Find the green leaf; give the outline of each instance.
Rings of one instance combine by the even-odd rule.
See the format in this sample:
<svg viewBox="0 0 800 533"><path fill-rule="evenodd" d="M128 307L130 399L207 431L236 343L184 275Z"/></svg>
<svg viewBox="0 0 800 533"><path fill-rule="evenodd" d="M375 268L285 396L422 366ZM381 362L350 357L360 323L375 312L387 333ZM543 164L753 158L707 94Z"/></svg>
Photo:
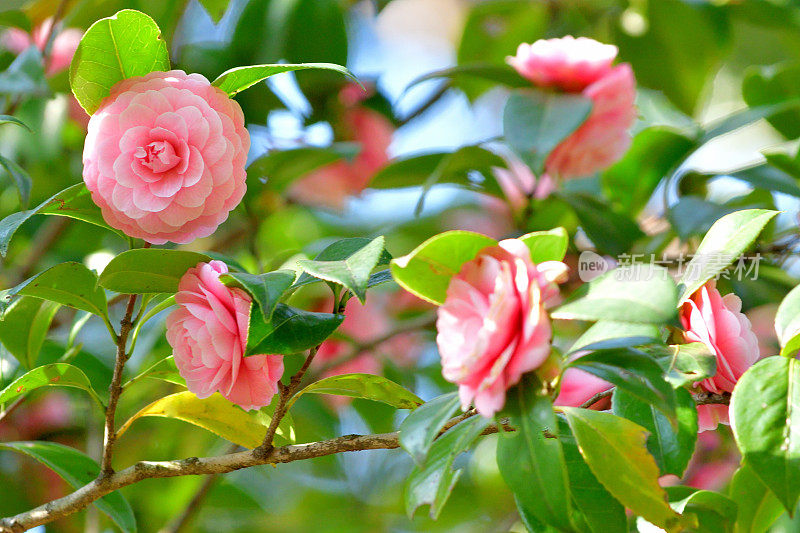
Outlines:
<svg viewBox="0 0 800 533"><path fill-rule="evenodd" d="M0 449L5 449L24 454L40 462L55 472L73 488L77 489L95 480L100 472L100 467L93 459L78 450L53 442L30 441L26 442L10 442L0 443ZM92 503L96 507L114 521L121 531L134 533L137 529L135 517L129 504L120 492L113 492Z"/></svg>
<svg viewBox="0 0 800 533"><path fill-rule="evenodd" d="M778 308L775 319L775 330L781 346L781 355L792 357L800 350L800 284L788 293L782 301Z"/></svg>
<svg viewBox="0 0 800 533"><path fill-rule="evenodd" d="M189 390L164 397L143 408L129 419L118 429L118 435L122 434L137 420L143 417L161 417L177 419L198 426L240 446L252 449L262 444L271 420L271 413L274 409L276 401L267 407L257 411L245 411L217 393L202 400ZM276 434L276 442L286 444L294 442L294 430L291 418L287 416L282 419Z"/></svg>
<svg viewBox="0 0 800 533"><path fill-rule="evenodd" d="M0 71L0 94L28 98L42 98L51 95L45 75L41 52L36 46L30 46L20 53L4 71Z"/></svg>
<svg viewBox="0 0 800 533"><path fill-rule="evenodd" d="M230 0L199 0L199 1L211 18L215 24L219 23L227 10Z"/></svg>
<svg viewBox="0 0 800 533"><path fill-rule="evenodd" d="M31 210L13 213L0 221L0 256L5 257L11 239L18 228L33 215L38 214L63 216L80 220L108 229L124 237L122 233L108 226L102 216L100 209L91 199L90 193L83 182L70 187L58 193Z"/></svg>
<svg viewBox="0 0 800 533"><path fill-rule="evenodd" d="M702 241L686 268L681 280L684 287L678 305L682 304L686 300L707 281L721 272L741 255L755 240L770 220L777 215L777 211L761 209L747 209L728 214L715 222Z"/></svg>
<svg viewBox="0 0 800 533"><path fill-rule="evenodd" d="M17 125L31 132L32 132L31 128L24 123L24 122L17 118L11 115L0 114L0 125L9 123Z"/></svg>
<svg viewBox="0 0 800 533"><path fill-rule="evenodd" d="M248 181L252 184L254 179L262 182L266 188L278 192L282 192L295 181L303 177L316 169L341 160L344 155L331 148L304 147L294 149L275 151L269 153L253 161L247 168Z"/></svg>
<svg viewBox="0 0 800 533"><path fill-rule="evenodd" d="M139 381L144 378L156 379L186 387L186 381L180 374L174 361L174 357L171 355L155 363L127 382L123 387L125 389L134 383Z"/></svg>
<svg viewBox="0 0 800 533"><path fill-rule="evenodd" d="M710 351L705 344L698 342L666 346L653 345L642 349L652 355L665 373L665 378L675 388L690 386L694 383L715 375L716 371L716 355Z"/></svg>
<svg viewBox="0 0 800 533"><path fill-rule="evenodd" d="M103 289L97 286L97 275L81 263L73 262L67 262L55 266L25 281L13 288L0 291L0 317L5 313L11 300L17 295L34 297L55 302L70 307L90 312L104 318L108 316L106 298Z"/></svg>
<svg viewBox="0 0 800 533"><path fill-rule="evenodd" d="M65 387L78 388L86 391L102 406L103 404L84 372L75 366L65 363L54 363L34 368L17 379L0 392L0 405L6 404L31 391L43 387Z"/></svg>
<svg viewBox="0 0 800 533"><path fill-rule="evenodd" d="M8 9L3 9L0 13L0 26L20 28L27 33L31 33L31 24L29 19L23 11L9 7Z"/></svg>
<svg viewBox="0 0 800 533"><path fill-rule="evenodd" d="M99 277L99 285L111 291L126 294L159 293L172 293L177 292L180 279L190 268L196 267L198 263L211 261L210 257L204 254L187 251L147 248L126 251L112 259L104 269Z"/></svg>
<svg viewBox="0 0 800 533"><path fill-rule="evenodd" d="M639 132L634 138L631 146L622 159L606 170L602 175L602 186L607 197L624 213L637 213L645 206L661 180L681 164L696 146L695 140L684 135L675 129L663 126L654 126Z"/></svg>
<svg viewBox="0 0 800 533"><path fill-rule="evenodd" d="M506 141L531 168L534 174L538 176L543 175L546 160L552 151L587 119L592 109L592 101L582 95L534 90L514 92L509 98L503 113L503 131Z"/></svg>
<svg viewBox="0 0 800 533"><path fill-rule="evenodd" d="M624 505L653 524L669 531L677 531L681 523L686 523L668 504L665 491L658 485L659 469L653 457L648 453L645 445L647 433L643 428L623 418L604 412L568 407L562 407L581 453L592 472L608 491Z"/></svg>
<svg viewBox="0 0 800 533"><path fill-rule="evenodd" d="M747 182L755 187L765 190L785 193L800 198L800 167L794 159L785 154L773 152L763 154L768 164L760 164L731 173L731 177Z"/></svg>
<svg viewBox="0 0 800 533"><path fill-rule="evenodd" d="M509 392L503 415L508 415L510 423L516 431L501 434L497 444L497 464L503 478L515 496L519 507L532 514L538 521L561 530L574 530L570 519L571 509L569 486L564 455L558 436L558 425L551 401L546 395L540 393L541 386L535 378L527 378Z"/></svg>
<svg viewBox="0 0 800 533"><path fill-rule="evenodd" d="M559 227L548 231L539 231L529 233L518 238L530 249L531 259L534 263L540 263L548 261L562 261L566 253L569 242L567 231L563 227Z"/></svg>
<svg viewBox="0 0 800 533"><path fill-rule="evenodd" d="M0 156L0 167L4 168L15 184L17 188L21 205L26 208L30 198L30 193L32 186L32 180L26 171L15 162L4 157Z"/></svg>
<svg viewBox="0 0 800 533"><path fill-rule="evenodd" d="M619 212L604 202L591 195L583 193L570 193L557 195L571 206L586 234L598 250L618 257L631 249L632 243L645 235L636 223L630 218L629 213Z"/></svg>
<svg viewBox="0 0 800 533"><path fill-rule="evenodd" d="M692 115L709 80L716 71L723 57L728 38L728 27L724 12L716 6L679 0L660 0L647 3L643 17L647 21L646 30L640 34L628 34L622 24L615 24L613 42L619 46L619 60L632 63L638 84L661 91L683 112Z"/></svg>
<svg viewBox="0 0 800 533"><path fill-rule="evenodd" d="M609 320L633 323L663 324L668 322L674 318L677 299L677 288L665 268L653 265L635 264L617 268L606 273L578 289L569 300L552 313L553 318L587 320Z"/></svg>
<svg viewBox="0 0 800 533"><path fill-rule="evenodd" d="M220 276L220 280L226 285L232 287L238 287L249 293L255 303L260 307L262 320L270 320L273 312L283 295L293 283L296 275L294 271L288 270L278 270L257 275L239 272L230 272Z"/></svg>
<svg viewBox="0 0 800 533"><path fill-rule="evenodd" d="M363 373L353 373L327 377L313 383L300 390L290 401L287 406L291 407L299 396L307 393L337 395L370 400L384 403L398 409L415 409L424 403L419 397L396 383L381 376Z"/></svg>
<svg viewBox="0 0 800 533"><path fill-rule="evenodd" d="M647 402L643 401L620 387L612 396L612 412L645 428L650 434L647 440L647 448L658 464L662 474L673 474L681 478L694 451L698 431L697 410L691 394L685 389L676 390L676 401L677 429L672 425L669 419Z"/></svg>
<svg viewBox="0 0 800 533"><path fill-rule="evenodd" d="M559 417L559 439L561 443L570 483L570 490L575 506L581 513L591 533L624 533L628 531L625 509L603 486L597 479L582 457L576 441L565 419Z"/></svg>
<svg viewBox="0 0 800 533"><path fill-rule="evenodd" d="M250 321L249 336L253 335L257 342L248 340L248 346L254 346L247 351L246 355L260 354L293 354L305 351L319 345L335 331L344 319L344 315L310 312L291 307L285 304L278 303L269 322Z"/></svg>
<svg viewBox="0 0 800 533"><path fill-rule="evenodd" d="M768 357L755 364L739 379L732 396L730 408L732 429L744 461L752 470L778 498L788 512L793 513L800 491L800 361L783 357Z"/></svg>
<svg viewBox="0 0 800 533"><path fill-rule="evenodd" d="M776 497L753 472L747 465L742 465L734 474L729 486L729 496L737 504L738 510L735 528L736 533L765 533L780 515L784 513L783 506Z"/></svg>
<svg viewBox="0 0 800 533"><path fill-rule="evenodd" d="M478 146L464 146L452 152L438 152L419 155L393 161L374 174L369 186L375 189L389 189L422 186L422 192L415 210L418 215L422 210L425 197L432 187L438 184L448 184L467 189L504 198L502 190L494 177L492 167L505 167L506 163L499 155ZM480 175L483 179L477 179L475 174Z"/></svg>
<svg viewBox="0 0 800 533"><path fill-rule="evenodd" d="M214 80L211 84L232 96L276 74L293 71L310 69L336 71L357 82L359 81L349 70L342 66L330 63L303 63L301 64L269 64L235 67L224 72Z"/></svg>
<svg viewBox="0 0 800 533"><path fill-rule="evenodd" d="M581 335L570 348L569 353L574 353L581 350L604 349L630 347L653 342L659 340L660 336L658 327L652 324L630 323L607 320L599 320Z"/></svg>
<svg viewBox="0 0 800 533"><path fill-rule="evenodd" d="M481 249L498 244L495 240L477 233L456 230L442 233L427 240L407 255L393 260L390 267L393 277L404 289L421 298L440 306L444 301L451 278L460 271L463 264L475 258Z"/></svg>
<svg viewBox="0 0 800 533"><path fill-rule="evenodd" d="M669 417L670 422L674 421L676 410L676 402L675 393L671 385L664 380L662 369L653 359L643 352L629 348L618 348L606 350L598 350L573 360L568 366L582 369L607 381L626 391L639 400L654 407Z"/></svg>
<svg viewBox="0 0 800 533"><path fill-rule="evenodd" d="M366 300L366 293L368 281L373 269L377 266L380 259L386 254L385 247L385 240L383 236L379 236L343 260L324 261L316 260L301 260L296 263L308 274L322 280L341 285L348 289L364 304Z"/></svg>
<svg viewBox="0 0 800 533"><path fill-rule="evenodd" d="M111 17L101 19L90 26L83 36L72 60L69 73L70 85L73 93L80 104L91 115L96 111L104 98L110 94L112 87L122 80L147 74L154 71L170 71L170 62L167 46L161 35L161 31L155 21L147 15L135 10L126 9L118 12Z"/></svg>
<svg viewBox="0 0 800 533"><path fill-rule="evenodd" d="M696 490L690 487L674 486L666 489L669 497L671 507L683 515L694 514L698 522L698 531L713 533L732 533L737 516L737 504L726 496L720 493L707 490Z"/></svg>
<svg viewBox="0 0 800 533"><path fill-rule="evenodd" d="M18 298L11 304L0 322L0 341L3 345L24 367L29 369L34 367L44 340L49 330L52 320L60 305L56 303L30 297L23 296Z"/></svg>
<svg viewBox="0 0 800 533"><path fill-rule="evenodd" d="M414 79L404 88L403 95L407 94L412 88L424 82L435 79L446 79L456 83L480 80L502 85L513 88L527 88L531 87L531 82L523 77L508 65L492 63L478 62L480 63L461 64L427 73ZM530 4L526 5L530 10Z"/></svg>
<svg viewBox="0 0 800 533"><path fill-rule="evenodd" d="M423 404L409 414L402 422L399 429L399 444L414 460L418 466L423 466L426 462L431 447L437 435L458 409L460 404L458 393L452 392L435 398Z"/></svg>
<svg viewBox="0 0 800 533"><path fill-rule="evenodd" d="M718 120L706 127L706 131L702 137L701 142L705 143L718 136L726 134L753 123L761 119L769 119L774 116L786 111L800 109L800 94L797 99L749 107L733 113Z"/></svg>
<svg viewBox="0 0 800 533"><path fill-rule="evenodd" d="M371 239L362 237L355 237L337 240L322 250L318 255L314 257L314 262L322 262L345 261L368 245L373 242ZM312 277L310 274L303 272L293 286L295 288L311 283L319 282L319 278ZM379 257L376 266L387 265L393 258L385 249Z"/></svg>
<svg viewBox="0 0 800 533"><path fill-rule="evenodd" d="M759 67L755 66L747 70L742 85L742 95L748 106L755 107L774 105L778 103L796 101L800 96L800 64L794 63L786 63ZM781 112L767 117L768 122L786 138L793 139L800 137L800 110L796 106L792 106Z"/></svg>
<svg viewBox="0 0 800 533"><path fill-rule="evenodd" d="M461 470L454 471L452 467L456 457L468 449L488 425L489 420L479 416L473 416L452 428L434 442L428 459L423 466L415 466L408 478L405 490L406 513L412 519L416 509L423 505L430 505L430 518L437 519L455 485L461 474Z"/></svg>

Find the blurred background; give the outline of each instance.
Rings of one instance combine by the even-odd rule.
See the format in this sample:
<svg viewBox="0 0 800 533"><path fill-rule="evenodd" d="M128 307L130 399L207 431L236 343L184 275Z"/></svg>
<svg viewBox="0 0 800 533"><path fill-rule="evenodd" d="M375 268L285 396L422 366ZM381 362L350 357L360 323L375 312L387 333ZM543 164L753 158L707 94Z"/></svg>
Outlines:
<svg viewBox="0 0 800 533"><path fill-rule="evenodd" d="M211 79L232 66L277 62L330 62L346 65L367 87L364 92L334 73L312 72L279 75L237 96L252 136L247 198L215 235L187 247L225 254L248 269L264 271L317 252L339 237L386 235L388 251L399 257L433 234L449 229L471 229L495 237L563 225L576 235L577 251L593 246L576 216L563 202L542 200L535 220L521 229L508 202L456 185L436 185L420 200L427 167L396 162L495 140L502 134L502 109L510 89L482 77L453 75L418 81L431 72L462 65L502 65L520 43L567 35L586 36L619 46L619 60L632 63L639 87L637 133L659 125L686 132L749 106L800 97L800 6L792 0L205 0L0 0L0 108L24 121L32 130L0 125L0 155L15 162L31 176L30 207L81 179L81 155L88 117L69 93L67 68L80 36L93 21L129 7L153 16L168 43L174 68L201 73ZM188 531L216 532L373 531L522 531L512 498L495 466L493 436L456 462L464 470L447 505L435 522L424 507L408 518L401 493L412 462L401 451L371 451L231 473L215 481ZM683 178L674 190L659 183L628 218L665 243L697 239L726 209L758 206L784 209L775 232L796 228L797 176L765 164L764 152L795 153L799 115L788 111L770 123L760 120L705 144L679 163ZM351 299L345 324L324 346L312 368L317 376L349 372L382 373L428 399L453 388L442 380L434 338L434 308L388 284L370 293L365 307ZM0 287L7 288L55 263L80 260L98 271L128 244L109 232L63 217L38 217L21 226L0 269ZM99 413L84 395L60 391L37 393L0 420L0 440L54 440L96 455L103 435ZM299 443L350 433L393 431L405 415L379 403L306 395L293 410ZM122 438L115 457L118 464L223 453L230 445L202 429L171 419L149 418L138 420ZM53 472L22 456L0 451L0 516L20 512L66 493L69 489ZM204 479L148 480L122 490L134 509L141 531L157 531L182 512ZM757 281L735 285L763 343L763 354L774 353L772 326L775 302L795 283L796 260L789 254ZM702 435L698 455L704 464L689 468L686 484L720 490L738 463L728 427ZM92 317L78 333L76 360L100 391L107 388L113 357L102 322ZM147 324L129 366L130 376L169 354L162 318ZM64 308L55 314L52 333L41 349L39 363L53 361L65 352L75 315ZM178 386L147 380L122 398L120 420ZM48 525L47 531L103 531L114 526L92 510ZM22 209L14 171L0 171L0 218ZM294 295L293 304L318 311L330 307L328 288L317 285ZM5 347L0 352L0 389L16 377L20 367ZM598 177L570 182L572 190L599 192ZM287 373L300 364L299 358L287 357ZM776 528L798 531L787 519ZM644 145L642 158L659 156ZM110 310L117 321L123 310L117 305ZM557 331L564 338L576 331Z"/></svg>

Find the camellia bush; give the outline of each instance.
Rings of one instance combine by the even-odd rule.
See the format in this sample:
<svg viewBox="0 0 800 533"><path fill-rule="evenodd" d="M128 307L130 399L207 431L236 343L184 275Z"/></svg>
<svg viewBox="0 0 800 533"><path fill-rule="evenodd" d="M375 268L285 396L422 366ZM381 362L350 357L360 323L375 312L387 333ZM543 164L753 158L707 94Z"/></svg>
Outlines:
<svg viewBox="0 0 800 533"><path fill-rule="evenodd" d="M14 2L1 8L0 103L0 255L0 514L0 532L43 531L390 531L745 532L796 531L800 480L800 273L795 262L800 169L795 140L800 137L800 63L796 63L799 8L777 1L548 2L513 0L457 3L294 1L98 2ZM462 17L454 65L413 77L397 98L417 94L416 108L387 99L385 82L353 66L347 51L370 21L425 20L425 8ZM447 101L491 117L477 139L444 149L430 133L424 151L398 148L396 140L442 109ZM739 140L724 156L734 166L712 171L701 159L732 136ZM704 105L726 89L744 101L729 110ZM737 152L755 150L757 161L738 164ZM776 57L780 39L791 57Z"/></svg>

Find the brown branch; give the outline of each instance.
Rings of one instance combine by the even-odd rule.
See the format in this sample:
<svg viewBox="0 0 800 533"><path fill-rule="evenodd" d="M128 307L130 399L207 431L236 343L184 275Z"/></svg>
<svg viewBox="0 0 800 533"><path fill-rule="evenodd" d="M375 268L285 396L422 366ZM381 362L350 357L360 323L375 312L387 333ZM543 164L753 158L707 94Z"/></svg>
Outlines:
<svg viewBox="0 0 800 533"><path fill-rule="evenodd" d="M115 417L117 404L122 390L121 383L124 366L129 356L127 352L127 339L133 325L131 320L138 295L134 294L129 296L127 307L121 323L120 332L116 340L116 354L114 370L109 389L109 401L106 409L105 418L104 444L101 468L101 477L110 475L113 471L111 462L113 454L113 448L116 440Z"/></svg>
<svg viewBox="0 0 800 533"><path fill-rule="evenodd" d="M728 405L730 404L731 394L726 392L718 394L703 391L699 392L692 392L692 396L697 406L698 405L711 405L715 404Z"/></svg>
<svg viewBox="0 0 800 533"><path fill-rule="evenodd" d="M346 452L379 449L394 449L399 447L398 432L371 435L347 435L324 441L272 448L265 454L256 449L214 457L200 458L193 457L181 460L152 462L141 461L126 469L97 479L68 495L26 512L0 520L0 533L18 533L69 515L85 508L93 502L111 492L146 479L174 477L189 475L205 475L220 474L260 465L286 463ZM497 426L489 426L483 431L484 435L498 432Z"/></svg>
<svg viewBox="0 0 800 533"><path fill-rule="evenodd" d="M579 406L581 408L588 408L590 407L602 399L612 395L614 391L614 387L605 391L596 394Z"/></svg>

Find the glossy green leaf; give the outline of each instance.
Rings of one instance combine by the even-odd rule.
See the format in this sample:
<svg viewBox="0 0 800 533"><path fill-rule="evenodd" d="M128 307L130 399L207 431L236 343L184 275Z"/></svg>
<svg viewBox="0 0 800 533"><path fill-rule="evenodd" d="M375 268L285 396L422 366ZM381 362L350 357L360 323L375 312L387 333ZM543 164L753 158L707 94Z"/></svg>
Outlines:
<svg viewBox="0 0 800 533"><path fill-rule="evenodd" d="M271 318L274 310L283 295L293 283L296 275L294 271L288 270L279 270L258 275L240 272L231 272L220 276L220 280L228 286L241 288L251 295L252 299L260 308L262 314L260 318L267 320Z"/></svg>
<svg viewBox="0 0 800 533"><path fill-rule="evenodd" d="M460 271L463 264L473 259L485 247L496 245L497 241L481 234L457 230L442 233L425 241L408 255L392 260L391 271L394 278L403 288L423 299L440 306L444 301L451 278Z"/></svg>
<svg viewBox="0 0 800 533"><path fill-rule="evenodd" d="M736 503L723 494L707 490L697 490L690 487L678 486L666 487L671 507L683 515L694 515L698 523L698 531L713 533L733 533L737 515L737 507Z"/></svg>
<svg viewBox="0 0 800 533"><path fill-rule="evenodd" d="M121 235L121 233L107 225L103 218L99 207L92 202L90 194L83 181L66 189L49 198L33 209L11 214L0 221L0 256L5 256L10 241L16 231L21 225L35 214L54 215L63 216L80 220L102 227Z"/></svg>
<svg viewBox="0 0 800 533"><path fill-rule="evenodd" d="M628 531L625 509L603 486L597 479L581 455L575 438L572 434L571 429L563 417L558 418L559 435L570 484L570 490L575 508L579 511L591 533L624 533Z"/></svg>
<svg viewBox="0 0 800 533"><path fill-rule="evenodd" d="M684 287L680 297L679 305L685 301L707 281L724 270L744 252L748 249L771 219L777 215L777 211L761 209L748 209L730 213L716 221L705 236L692 258L686 266L681 281Z"/></svg>
<svg viewBox="0 0 800 533"><path fill-rule="evenodd" d="M619 322L610 320L599 320L588 329L575 341L568 353L573 353L581 350L618 348L629 347L650 343L659 340L659 328L652 324Z"/></svg>
<svg viewBox="0 0 800 533"><path fill-rule="evenodd" d="M20 53L5 70L0 71L0 94L18 97L33 98L40 98L50 96L50 91L45 74L41 51L35 46L30 46Z"/></svg>
<svg viewBox="0 0 800 533"><path fill-rule="evenodd" d="M800 347L800 286L797 286L788 293L784 298L778 308L775 319L775 330L781 346L781 355L792 356L796 355Z"/></svg>
<svg viewBox="0 0 800 533"><path fill-rule="evenodd" d="M180 374L174 361L174 357L171 355L155 363L134 377L122 387L125 389L144 378L156 379L167 382L186 387L186 381Z"/></svg>
<svg viewBox="0 0 800 533"><path fill-rule="evenodd" d="M29 18L23 11L14 8L13 4L7 8L9 9L3 9L0 13L0 26L4 26L10 28L14 27L22 29L27 33L31 33L31 24Z"/></svg>
<svg viewBox="0 0 800 533"><path fill-rule="evenodd" d="M15 296L30 296L47 300L78 309L90 312L102 317L107 317L107 304L104 290L97 286L97 275L81 263L73 262L67 262L55 266L23 282L15 287L0 292L0 316L6 312L9 304Z"/></svg>
<svg viewBox="0 0 800 533"><path fill-rule="evenodd" d="M32 297L23 296L15 299L4 314L0 324L0 341L3 345L24 367L29 369L34 367L44 340L48 332L54 316L61 305Z"/></svg>
<svg viewBox="0 0 800 533"><path fill-rule="evenodd" d="M28 126L22 121L16 117L10 115L0 114L0 125L7 124L14 124L23 128L30 132L32 131L29 126Z"/></svg>
<svg viewBox="0 0 800 533"><path fill-rule="evenodd" d="M793 512L800 493L800 361L781 357L770 357L760 361L746 371L735 386L730 407L731 423L736 441L745 462L752 470L777 497L787 511Z"/></svg>
<svg viewBox="0 0 800 533"><path fill-rule="evenodd" d="M651 405L666 415L673 421L676 411L676 402L675 393L671 385L664 380L662 369L651 357L640 351L629 348L616 348L618 349L599 350L589 353L571 361L568 366L578 368L595 375L615 385L646 404Z"/></svg>
<svg viewBox="0 0 800 533"><path fill-rule="evenodd" d="M790 100L749 107L746 107L740 111L734 112L706 126L706 131L702 137L700 142L707 142L718 136L726 134L753 123L764 118L768 120L772 117L791 110L796 110L800 109L800 94L797 98Z"/></svg>
<svg viewBox="0 0 800 533"><path fill-rule="evenodd" d="M407 515L412 518L417 508L423 505L430 505L430 516L433 520L437 519L455 485L461 474L461 470L453 470L453 463L460 454L466 451L479 436L489 423L489 420L479 416L473 416L452 428L433 443L428 459L423 466L415 466L408 478L405 490L405 501Z"/></svg>
<svg viewBox="0 0 800 533"><path fill-rule="evenodd" d="M571 298L552 313L553 318L576 320L611 320L620 322L661 324L669 322L676 316L677 288L666 270L660 266L641 264L618 267L593 280L576 291Z"/></svg>
<svg viewBox="0 0 800 533"><path fill-rule="evenodd" d="M541 263L547 261L562 261L568 248L569 241L567 232L562 226L548 231L540 231L528 233L518 238L530 249L531 259L534 263Z"/></svg>
<svg viewBox="0 0 800 533"><path fill-rule="evenodd" d="M338 240L329 245L312 259L317 262L322 262L345 261L368 245L374 241L372 239L361 237L353 237ZM320 281L320 279L316 278L305 272L303 272L298 278L293 287L297 287ZM387 265L393 258L385 249L379 257L376 266Z"/></svg>
<svg viewBox="0 0 800 533"><path fill-rule="evenodd" d="M734 474L730 483L728 491L731 499L737 504L738 510L735 528L735 533L765 533L780 515L784 513L784 508L776 497L753 472L747 465L742 465Z"/></svg>
<svg viewBox="0 0 800 533"><path fill-rule="evenodd" d="M5 449L24 454L38 461L54 471L75 490L95 480L100 472L100 467L93 459L78 450L53 442L29 441L27 442L10 442L0 443L0 449ZM130 505L120 492L113 492L92 503L100 510L107 515L123 532L130 533L135 533L137 529L135 517Z"/></svg>
<svg viewBox="0 0 800 533"><path fill-rule="evenodd" d="M478 80L504 85L513 88L530 88L531 82L523 77L508 65L481 62L477 63L461 64L427 73L411 81L404 90L404 94L414 87L424 82L436 79L449 80L456 83ZM527 5L530 10L530 4Z"/></svg>
<svg viewBox="0 0 800 533"><path fill-rule="evenodd" d="M304 147L286 150L277 150L269 153L253 161L247 168L248 181L251 185L255 179L263 182L264 187L277 192L282 192L295 181L320 167L339 161L343 158L342 154L331 148Z"/></svg>
<svg viewBox="0 0 800 533"><path fill-rule="evenodd" d="M211 261L210 257L200 253L186 251L149 248L143 248L126 251L117 256L108 263L99 277L99 285L109 290L125 294L160 293L172 293L177 292L180 279L188 269L196 267L198 263Z"/></svg>
<svg viewBox="0 0 800 533"><path fill-rule="evenodd" d="M678 389L675 394L677 427L673 426L669 419L647 402L643 401L623 388L618 388L612 396L612 412L645 428L650 434L647 439L647 448L658 464L662 474L673 474L681 478L694 451L698 431L697 410L691 394L686 389Z"/></svg>
<svg viewBox="0 0 800 533"><path fill-rule="evenodd" d="M654 345L642 348L655 359L664 372L664 377L675 388L690 386L694 383L715 375L716 371L716 356L705 344L698 342L665 346Z"/></svg>
<svg viewBox="0 0 800 533"><path fill-rule="evenodd" d="M527 378L509 392L503 415L507 415L515 431L501 434L497 446L497 464L503 478L514 494L519 506L532 515L541 523L563 530L572 530L573 526L570 519L571 509L569 486L564 455L558 436L558 425L551 401L546 395L540 392L541 386L537 379Z"/></svg>
<svg viewBox="0 0 800 533"><path fill-rule="evenodd" d="M260 411L245 411L224 398L218 392L202 400L190 391L184 391L166 396L141 409L123 424L117 432L120 436L138 419L144 417L161 417L177 419L198 426L240 446L252 449L262 444L271 420L270 412L274 411L276 401ZM286 444L294 441L293 423L290 417L284 417L279 425L275 438L276 443Z"/></svg>
<svg viewBox="0 0 800 533"><path fill-rule="evenodd" d="M309 312L280 303L276 307L269 322L251 321L249 332L249 336L255 336L258 342L248 340L248 346L253 346L245 355L262 354L292 354L302 352L319 345L335 331L344 319L343 315Z"/></svg>
<svg viewBox="0 0 800 533"><path fill-rule="evenodd" d="M772 152L763 154L768 164L761 164L746 168L730 174L731 176L748 183L755 187L770 191L782 192L800 198L800 164L785 154Z"/></svg>
<svg viewBox="0 0 800 533"><path fill-rule="evenodd" d="M592 472L608 491L624 505L653 524L669 531L679 531L682 518L669 507L665 491L658 484L659 470L655 461L646 448L647 431L634 423L609 413L570 407L562 407L581 453Z"/></svg>
<svg viewBox="0 0 800 533"><path fill-rule="evenodd" d="M800 64L787 62L783 64L760 67L753 67L747 70L742 85L742 95L746 103L752 107L756 107L785 102L796 101L800 96ZM788 139L800 138L800 109L793 106L767 118L769 123Z"/></svg>
<svg viewBox="0 0 800 533"><path fill-rule="evenodd" d="M573 209L585 233L599 251L616 256L621 255L629 251L633 242L644 236L644 234L632 218L630 212L622 212L613 208L593 195L582 193L572 193L560 195Z"/></svg>
<svg viewBox="0 0 800 533"><path fill-rule="evenodd" d="M398 409L409 409L413 410L424 403L419 397L396 383L384 377L371 374L359 373L353 373L330 376L317 381L300 390L290 401L289 406L293 405L297 398L303 394L309 393L334 395L365 399L384 403Z"/></svg>
<svg viewBox="0 0 800 533"><path fill-rule="evenodd" d="M418 466L424 466L431 447L436 437L444 426L456 412L460 405L458 394L453 392L435 398L423 404L410 413L403 421L399 429L399 444L414 460Z"/></svg>
<svg viewBox="0 0 800 533"><path fill-rule="evenodd" d="M586 120L592 109L592 101L578 94L550 92L534 90L513 92L506 104L503 114L503 133L506 141L531 168L536 176L543 175L545 162L551 152Z"/></svg>
<svg viewBox="0 0 800 533"><path fill-rule="evenodd" d="M344 259L328 261L314 260L301 260L297 263L305 272L313 277L344 286L356 296L362 304L366 302L366 292L370 275L386 252L384 236L379 236Z"/></svg>
<svg viewBox="0 0 800 533"><path fill-rule="evenodd" d="M200 3L209 15L214 23L219 23L227 10L230 0L199 0Z"/></svg>
<svg viewBox="0 0 800 533"><path fill-rule="evenodd" d="M312 69L334 71L342 74L354 81L358 82L357 78L343 66L329 63L304 63L302 64L269 64L235 67L224 72L214 80L211 84L232 96L276 74L293 71Z"/></svg>
<svg viewBox="0 0 800 533"><path fill-rule="evenodd" d="M32 186L32 182L31 178L27 172L15 162L0 155L0 165L10 177L16 186L19 195L20 203L23 207L27 207L30 198L30 194Z"/></svg>
<svg viewBox="0 0 800 533"><path fill-rule="evenodd" d="M91 384L85 373L75 366L65 363L53 363L32 369L14 381L0 392L0 405L10 403L20 396L26 394L31 391L43 387L65 387L78 388L86 391L101 405L103 404Z"/></svg>
<svg viewBox="0 0 800 533"><path fill-rule="evenodd" d="M111 17L100 19L86 30L72 60L69 73L70 83L73 93L83 108L91 115L96 111L103 99L109 95L112 87L121 80L138 76L143 76L154 71L170 71L170 61L166 43L162 38L160 29L153 19L140 11L126 9L118 12Z"/></svg>

